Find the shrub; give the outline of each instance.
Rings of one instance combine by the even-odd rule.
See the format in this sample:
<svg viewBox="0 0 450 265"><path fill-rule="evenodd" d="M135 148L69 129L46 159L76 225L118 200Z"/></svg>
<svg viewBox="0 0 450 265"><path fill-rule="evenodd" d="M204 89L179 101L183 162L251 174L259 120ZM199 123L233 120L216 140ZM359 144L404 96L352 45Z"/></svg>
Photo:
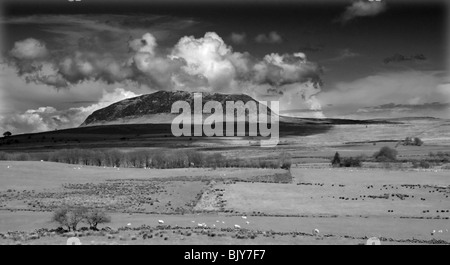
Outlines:
<svg viewBox="0 0 450 265"><path fill-rule="evenodd" d="M9 131L7 131L3 133L4 138L5 137L8 137L12 135L13 134Z"/></svg>
<svg viewBox="0 0 450 265"><path fill-rule="evenodd" d="M286 153L288 152L283 152L280 156L280 164L282 169L290 170L292 164L292 160L290 154Z"/></svg>
<svg viewBox="0 0 450 265"><path fill-rule="evenodd" d="M76 231L77 227L77 225L85 219L86 211L87 213L87 208L83 207L76 207L62 206L54 211L52 218L52 222L56 222L63 226L67 227L69 231Z"/></svg>
<svg viewBox="0 0 450 265"><path fill-rule="evenodd" d="M378 152L374 153L373 157L378 161L381 162L395 161L397 157L398 152L394 149L387 146L383 146Z"/></svg>
<svg viewBox="0 0 450 265"><path fill-rule="evenodd" d="M424 143L423 142L420 138L416 137L406 137L404 141L403 140L403 145L411 145L420 146Z"/></svg>
<svg viewBox="0 0 450 265"><path fill-rule="evenodd" d="M85 220L89 225L91 230L98 230L97 227L98 224L107 223L111 222L111 217L109 216L104 212L97 209L93 209L88 211L84 214Z"/></svg>
<svg viewBox="0 0 450 265"><path fill-rule="evenodd" d="M431 168L431 164L429 162L425 161L413 161L412 164L413 164L413 168L427 168L425 169Z"/></svg>
<svg viewBox="0 0 450 265"><path fill-rule="evenodd" d="M349 158L344 158L340 165L342 167L360 167L362 166L362 162L360 158L358 157L355 158L351 157L347 157Z"/></svg>
<svg viewBox="0 0 450 265"><path fill-rule="evenodd" d="M341 166L341 161L340 156L338 152L336 152L331 162L332 166Z"/></svg>
<svg viewBox="0 0 450 265"><path fill-rule="evenodd" d="M419 146L423 145L423 142L420 138L416 137L414 139L414 145Z"/></svg>

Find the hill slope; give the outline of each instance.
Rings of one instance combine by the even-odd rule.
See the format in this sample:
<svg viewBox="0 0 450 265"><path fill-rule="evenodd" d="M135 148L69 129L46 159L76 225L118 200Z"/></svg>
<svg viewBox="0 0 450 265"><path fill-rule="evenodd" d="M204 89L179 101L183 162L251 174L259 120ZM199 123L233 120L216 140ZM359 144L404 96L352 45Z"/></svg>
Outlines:
<svg viewBox="0 0 450 265"><path fill-rule="evenodd" d="M190 103L192 114L194 110L194 93L183 91L159 91L154 93L128 99L115 103L107 107L98 110L89 115L85 121L80 125L83 126L107 125L118 124L136 124L151 123L155 124L160 123L171 123L174 118L180 114L171 114L172 104L179 100ZM245 103L252 101L258 104L256 100L249 96L244 94L231 94L209 93L202 93L202 108L207 101L216 101L222 104L225 111L226 101L232 101L234 102L241 101ZM269 108L268 113L271 113Z"/></svg>

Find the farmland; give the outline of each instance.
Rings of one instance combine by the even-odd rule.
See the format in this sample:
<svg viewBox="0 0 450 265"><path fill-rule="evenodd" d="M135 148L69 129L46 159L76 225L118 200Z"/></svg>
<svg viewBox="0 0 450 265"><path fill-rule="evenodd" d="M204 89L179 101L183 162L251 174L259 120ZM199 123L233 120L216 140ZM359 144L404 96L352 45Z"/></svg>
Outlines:
<svg viewBox="0 0 450 265"><path fill-rule="evenodd" d="M29 154L36 157L35 161L0 161L0 244L64 244L68 236L78 235L84 244L355 244L364 244L367 238L375 236L380 238L383 244L450 244L449 208L450 184L447 156L450 135L439 127L439 135L432 131L421 134L424 146L405 146L397 143L405 135L415 135L427 126L419 123L417 127L402 125L409 132L388 137L389 133L398 132L398 124L376 125L369 129L364 125L343 125L321 134L281 137L279 146L261 151L260 146L252 144L253 139L237 138L227 144L218 145L202 138L179 140L186 147L168 148L174 153L178 150L194 150L208 157L220 152L221 157L242 163L225 166L211 167L188 166L179 168L150 168L130 165L126 167L106 166L90 166L79 162L71 164L37 160L40 155L55 151L42 146L34 146ZM77 233L57 231L58 223L51 222L53 211L63 205L70 205L101 209L111 215L111 223L99 225L100 231L86 230L86 224L80 224ZM293 163L291 169L273 168L256 168L244 161L277 161L287 152ZM361 157L362 167L331 167L330 162L336 151L343 157ZM371 155L384 145L398 151L396 162L377 162ZM150 147L118 147L112 143L108 146L126 153L135 150L161 150L150 141ZM12 144L1 146L8 155L16 155L27 146L11 151ZM428 167L414 166L416 161L425 161ZM91 150L107 150L105 146L99 149L93 144ZM82 149L91 145L87 143L77 147ZM347 133L350 128L355 134ZM320 234L313 233L316 228Z"/></svg>

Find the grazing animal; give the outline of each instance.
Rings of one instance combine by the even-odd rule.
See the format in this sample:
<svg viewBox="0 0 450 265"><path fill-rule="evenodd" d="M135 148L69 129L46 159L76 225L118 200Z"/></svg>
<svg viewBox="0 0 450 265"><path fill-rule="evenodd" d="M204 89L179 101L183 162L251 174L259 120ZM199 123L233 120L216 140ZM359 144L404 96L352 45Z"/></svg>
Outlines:
<svg viewBox="0 0 450 265"><path fill-rule="evenodd" d="M162 220L158 220L159 225L160 224L164 224L164 221Z"/></svg>
<svg viewBox="0 0 450 265"><path fill-rule="evenodd" d="M235 224L234 227L237 228L241 228L239 225Z"/></svg>
<svg viewBox="0 0 450 265"><path fill-rule="evenodd" d="M320 233L319 229L314 229L313 232L314 235L318 235Z"/></svg>

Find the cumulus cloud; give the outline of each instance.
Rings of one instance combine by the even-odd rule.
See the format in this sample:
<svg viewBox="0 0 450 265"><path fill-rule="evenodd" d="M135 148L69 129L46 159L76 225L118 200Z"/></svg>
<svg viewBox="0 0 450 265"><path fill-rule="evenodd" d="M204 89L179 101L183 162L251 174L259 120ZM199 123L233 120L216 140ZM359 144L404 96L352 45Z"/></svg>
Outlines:
<svg viewBox="0 0 450 265"><path fill-rule="evenodd" d="M207 32L203 38L195 39L193 36L181 38L172 51L172 58L178 58L185 61L186 65L182 67L182 70L189 75L194 76L204 76L213 90L221 90L230 86L230 82L236 77L236 70L235 66L230 59L233 55L231 48L224 43L223 39L213 32Z"/></svg>
<svg viewBox="0 0 450 265"><path fill-rule="evenodd" d="M244 33L238 33L232 32L230 36L231 41L235 44L239 45L240 44L244 44L246 41L246 34Z"/></svg>
<svg viewBox="0 0 450 265"><path fill-rule="evenodd" d="M48 52L45 43L42 42L38 40L31 38L29 38L22 41L19 41L14 44L14 46L10 52L11 56L20 60L28 60L41 59L47 56Z"/></svg>
<svg viewBox="0 0 450 265"><path fill-rule="evenodd" d="M267 43L271 44L282 43L283 41L282 37L275 31L271 31L271 32L266 35L267 34L260 34L255 37L255 41L259 43Z"/></svg>
<svg viewBox="0 0 450 265"><path fill-rule="evenodd" d="M81 107L58 110L56 108L49 106L28 110L22 113L16 113L11 115L3 116L0 115L0 130L14 132L14 134L28 132L38 132L77 127L94 111L107 106L115 102L125 99L138 96L140 95L120 88L118 88L111 92L104 91L102 96L99 102L86 107Z"/></svg>
<svg viewBox="0 0 450 265"><path fill-rule="evenodd" d="M360 0L355 2L354 2L349 6L347 7L345 11L338 20L339 21L343 23L346 23L358 17L376 16L377 15L385 11L386 9L386 5L385 1L364 1Z"/></svg>
<svg viewBox="0 0 450 265"><path fill-rule="evenodd" d="M269 96L274 99L281 98L292 100L287 96L291 93L295 94L297 108L317 108L318 102L314 100L314 95L320 91L322 69L318 64L309 61L304 53L283 54L273 53L257 59L248 53L235 52L220 36L213 32L208 32L202 37L186 36L181 38L172 48L159 49L157 39L150 33L145 33L142 37L128 40L129 53L123 59L106 52L77 51L63 57L51 56L37 60L28 59L20 60L11 56L10 61L17 69L18 74L28 82L39 84L44 84L58 88L75 86L90 81L99 81L111 84L129 82L136 82L157 90L176 90L239 93L245 93L260 99ZM270 37L276 41L278 37ZM308 83L313 85L304 86Z"/></svg>
<svg viewBox="0 0 450 265"><path fill-rule="evenodd" d="M320 77L321 69L317 64L311 63L306 60L306 55L302 53L295 53L291 55L289 54L280 55L276 53L271 53L273 54L266 55L263 60L255 64L254 68L255 72L255 81L259 83L267 83L276 87L287 84L298 83L304 83L308 81L312 81L320 85Z"/></svg>

